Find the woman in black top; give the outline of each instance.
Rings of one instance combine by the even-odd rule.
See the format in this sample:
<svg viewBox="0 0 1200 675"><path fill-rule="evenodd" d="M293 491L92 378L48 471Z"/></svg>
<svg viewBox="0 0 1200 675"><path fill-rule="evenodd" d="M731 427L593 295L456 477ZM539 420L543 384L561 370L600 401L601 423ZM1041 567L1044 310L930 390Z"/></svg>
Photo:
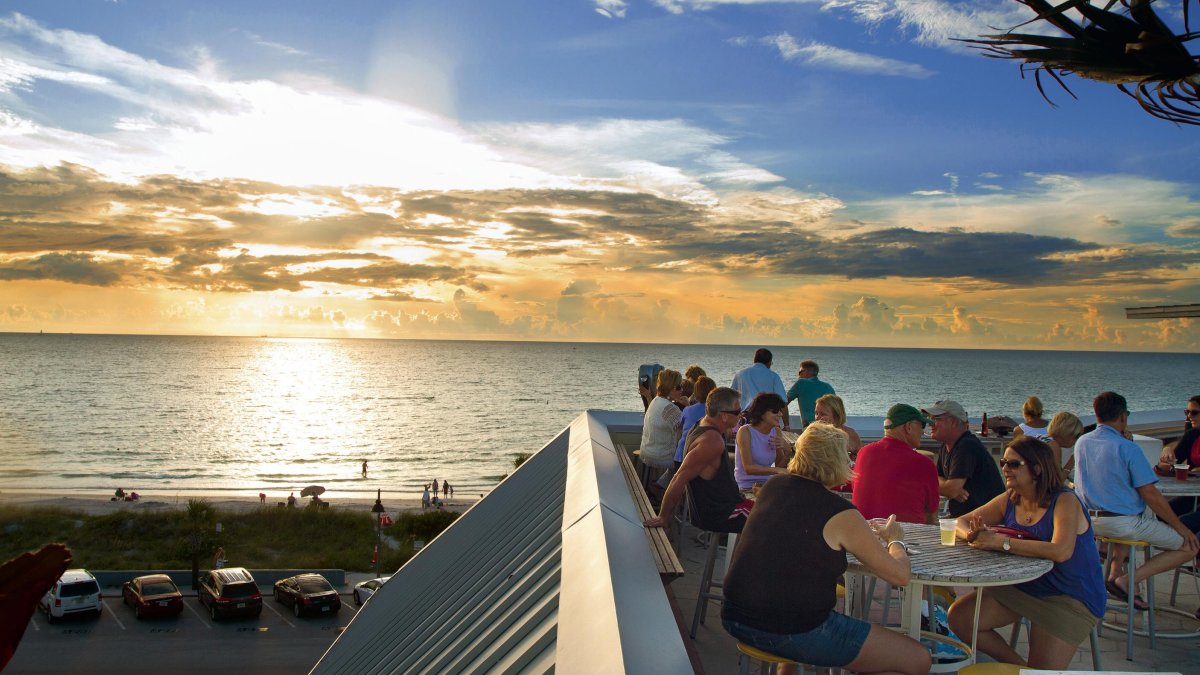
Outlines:
<svg viewBox="0 0 1200 675"><path fill-rule="evenodd" d="M764 651L810 665L841 667L860 673L890 672L927 673L931 664L929 652L921 644L899 633L834 612L837 580L846 571L846 551L852 553L877 576L895 586L907 586L910 572L901 526L892 519L876 532L850 503L828 490L850 479L846 433L820 421L809 425L796 443L796 452L788 467L789 473L770 478L762 489L737 544L724 584L723 624L728 632L740 641Z"/></svg>

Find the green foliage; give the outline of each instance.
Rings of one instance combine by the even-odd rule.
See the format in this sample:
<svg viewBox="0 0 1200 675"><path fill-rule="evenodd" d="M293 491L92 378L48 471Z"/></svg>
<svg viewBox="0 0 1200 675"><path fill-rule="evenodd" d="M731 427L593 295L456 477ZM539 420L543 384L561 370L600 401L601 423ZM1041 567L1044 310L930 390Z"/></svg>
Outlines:
<svg viewBox="0 0 1200 675"><path fill-rule="evenodd" d="M521 453L514 453L513 465L514 469L518 468L533 455L530 453L519 452Z"/></svg>
<svg viewBox="0 0 1200 675"><path fill-rule="evenodd" d="M375 517L371 512L334 509L293 509L264 507L245 512L220 512L202 501L186 510L138 511L125 510L94 516L55 509L0 507L0 561L54 542L63 542L73 551L74 565L96 569L191 569L192 537L197 536L201 567L206 569L216 548L223 545L230 565L258 568L329 568L363 571L372 570L371 559L376 540ZM384 543L380 551L380 570L387 572L396 570L412 555L412 539L428 541L457 518L457 512L433 512L401 515L396 524L384 529ZM222 533L215 532L215 523L222 523Z"/></svg>

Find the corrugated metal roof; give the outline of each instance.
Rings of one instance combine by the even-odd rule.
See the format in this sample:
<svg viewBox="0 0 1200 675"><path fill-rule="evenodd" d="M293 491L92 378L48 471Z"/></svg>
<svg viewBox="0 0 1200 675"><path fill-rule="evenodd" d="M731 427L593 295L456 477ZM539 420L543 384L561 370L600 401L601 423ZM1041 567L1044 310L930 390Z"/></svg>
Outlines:
<svg viewBox="0 0 1200 675"><path fill-rule="evenodd" d="M399 570L355 618L317 664L313 673L403 673L690 672L691 668L609 437L608 424L640 425L640 414L589 412L582 415Z"/></svg>

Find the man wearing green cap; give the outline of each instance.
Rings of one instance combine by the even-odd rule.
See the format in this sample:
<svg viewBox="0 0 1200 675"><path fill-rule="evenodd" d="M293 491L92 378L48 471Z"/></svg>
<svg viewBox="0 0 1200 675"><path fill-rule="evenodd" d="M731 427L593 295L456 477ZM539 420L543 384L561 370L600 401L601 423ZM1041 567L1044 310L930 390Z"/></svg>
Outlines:
<svg viewBox="0 0 1200 675"><path fill-rule="evenodd" d="M853 502L865 519L886 518L894 513L899 521L919 523L934 523L939 501L939 485L935 466L930 460L915 451L920 444L924 428L930 420L912 405L896 404L887 411L883 439L865 446L858 453L853 484Z"/></svg>

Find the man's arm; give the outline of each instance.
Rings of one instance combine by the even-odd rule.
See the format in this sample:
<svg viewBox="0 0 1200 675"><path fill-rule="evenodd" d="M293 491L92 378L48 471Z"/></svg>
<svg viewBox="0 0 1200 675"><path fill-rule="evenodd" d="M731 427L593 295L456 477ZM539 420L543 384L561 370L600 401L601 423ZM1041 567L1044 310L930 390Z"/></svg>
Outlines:
<svg viewBox="0 0 1200 675"><path fill-rule="evenodd" d="M683 462L675 473L662 498L658 516L644 521L645 527L665 527L669 521L683 496L687 483L693 478L700 475L703 470L719 457L718 452L725 452L723 438L719 433L717 439L709 438L713 435L706 431L685 453Z"/></svg>
<svg viewBox="0 0 1200 675"><path fill-rule="evenodd" d="M957 501L966 501L970 494L963 488L966 478L945 478L939 477L939 494L949 499Z"/></svg>
<svg viewBox="0 0 1200 675"><path fill-rule="evenodd" d="M1163 521L1174 529L1183 537L1184 543L1183 548L1194 553L1200 550L1200 539L1184 525L1153 482L1136 488L1138 493L1159 519Z"/></svg>

